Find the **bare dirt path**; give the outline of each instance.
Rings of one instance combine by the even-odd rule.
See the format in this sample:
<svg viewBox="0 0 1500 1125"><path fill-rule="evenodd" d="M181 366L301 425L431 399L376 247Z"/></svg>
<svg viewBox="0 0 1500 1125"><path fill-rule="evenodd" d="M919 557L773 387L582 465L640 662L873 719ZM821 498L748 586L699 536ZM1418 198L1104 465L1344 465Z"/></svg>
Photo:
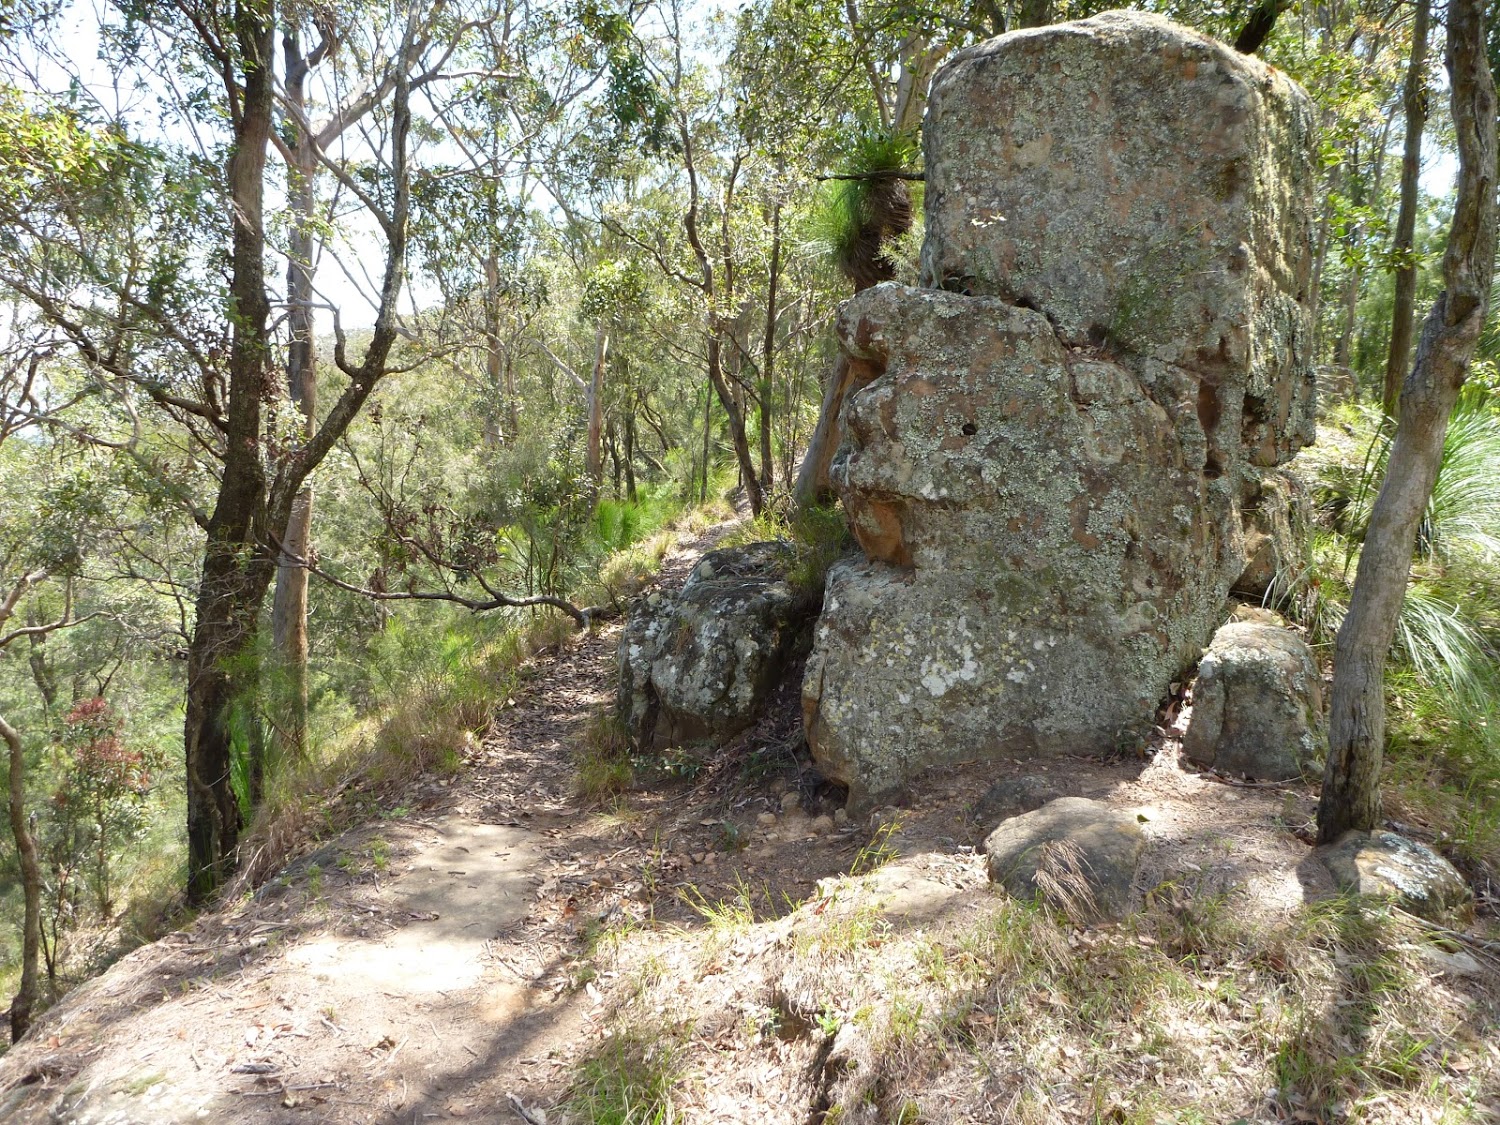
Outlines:
<svg viewBox="0 0 1500 1125"><path fill-rule="evenodd" d="M459 777L424 783L389 818L348 832L298 862L251 897L125 958L107 973L74 991L44 1019L34 1036L0 1060L0 1119L22 1121L131 1122L417 1122L434 1119L521 1121L515 1102L535 1104L531 1089L560 1090L567 1047L585 1031L600 994L577 970L580 942L624 896L641 908L641 867L673 868L656 843L624 819L585 807L573 790L574 756L591 718L606 704L613 682L617 624L576 639L534 665L530 685L502 715ZM680 585L695 559L727 529L723 524L669 554L660 581Z"/></svg>
<svg viewBox="0 0 1500 1125"><path fill-rule="evenodd" d="M435 1120L559 1122L558 1100L639 983L611 969L622 960L598 955L600 940L628 940L642 957L691 943L713 926L704 909L725 900L765 921L818 913L818 881L870 864L871 824L844 824L798 750L800 732L795 673L762 722L684 777L662 776L601 807L575 793L576 756L614 690L618 624L579 637L533 663L529 682L454 778L424 780L385 814L304 856L253 895L129 956L48 1012L31 1038L0 1060L0 1121L99 1123L418 1123ZM1168 882L1237 893L1241 907L1282 913L1321 889L1303 838L1314 804L1308 787L1244 788L1181 768L1173 730L1162 730L1151 759L998 761L930 771L914 783L910 807L875 814L900 824L887 843L904 857L880 873L882 910L912 914L976 905L986 886L976 844L1001 816L980 797L998 783L1047 794L1095 797L1137 811L1150 842L1136 893ZM749 1123L784 1119L794 1068L776 1052L729 1052L718 1039L705 1045L681 1102L690 1119ZM714 954L682 971L683 1009L715 988L739 994L730 959ZM660 582L677 586L724 525L669 555Z"/></svg>

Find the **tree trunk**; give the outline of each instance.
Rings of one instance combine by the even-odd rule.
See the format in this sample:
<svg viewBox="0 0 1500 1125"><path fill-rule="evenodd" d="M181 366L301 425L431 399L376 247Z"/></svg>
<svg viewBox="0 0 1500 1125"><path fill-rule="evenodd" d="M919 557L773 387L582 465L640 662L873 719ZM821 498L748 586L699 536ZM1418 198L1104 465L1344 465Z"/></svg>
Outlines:
<svg viewBox="0 0 1500 1125"><path fill-rule="evenodd" d="M308 700L308 571L300 561L309 558L314 499L312 483L307 483L298 491L282 540L282 549L278 562L272 617L273 640L279 663L278 674L284 681L279 685L272 747L279 760L299 760L305 755ZM287 273L288 325L287 381L289 396L300 414L303 441L310 435L315 424L318 363L313 317L314 189L317 161L310 138L302 136L295 147L297 160L290 170L292 217ZM302 104L301 82L288 85L288 100ZM257 774L268 772L262 762Z"/></svg>
<svg viewBox="0 0 1500 1125"><path fill-rule="evenodd" d="M1323 274L1327 259L1331 230L1330 208L1325 207L1319 223L1309 289L1309 296L1312 311L1313 341L1311 352L1314 357L1322 357L1323 327L1322 288ZM1342 165L1338 164L1331 170L1328 188L1324 198L1336 191L1339 185Z"/></svg>
<svg viewBox="0 0 1500 1125"><path fill-rule="evenodd" d="M1237 36L1234 45L1236 51L1245 54L1255 54L1270 36L1279 16L1290 4L1292 0L1258 0L1246 23Z"/></svg>
<svg viewBox="0 0 1500 1125"><path fill-rule="evenodd" d="M744 415L739 409L722 371L722 351L720 338L716 330L708 340L708 370L709 378L726 413L737 462L752 514L759 516L764 503L747 436Z"/></svg>
<svg viewBox="0 0 1500 1125"><path fill-rule="evenodd" d="M609 345L609 338L602 321L596 330L595 355L588 395L587 412L587 437L586 460L591 506L597 501L603 474L602 456L603 406L603 383Z"/></svg>
<svg viewBox="0 0 1500 1125"><path fill-rule="evenodd" d="M621 495L622 481L622 470L615 423L611 418L604 428L604 446L610 460L613 493L617 500Z"/></svg>
<svg viewBox="0 0 1500 1125"><path fill-rule="evenodd" d="M699 494L699 504L706 503L710 467L712 426L711 411L713 395L712 381L705 389L705 406L703 423L702 468L701 484Z"/></svg>
<svg viewBox="0 0 1500 1125"><path fill-rule="evenodd" d="M627 500L633 504L637 501L637 485L633 465L636 448L635 431L635 411L633 407L625 414L623 429L624 459L624 470Z"/></svg>
<svg viewBox="0 0 1500 1125"><path fill-rule="evenodd" d="M231 778L231 743L227 710L237 687L243 687L241 662L254 640L261 601L270 583L275 563L260 554L256 522L265 516L266 482L260 445L262 405L273 398L267 323L269 312L264 273L264 173L274 105L272 62L274 9L267 3L237 7L234 19L245 79L227 174L232 224L230 299L231 338L225 460L214 512L208 522L193 634L189 645L184 736L188 842L188 899L193 904L205 903L231 871L242 821Z"/></svg>
<svg viewBox="0 0 1500 1125"><path fill-rule="evenodd" d="M22 968L20 984L9 1010L11 1042L18 1042L29 1028L38 993L38 971L41 930L41 875L36 843L28 827L25 806L25 765L22 742L19 733L0 715L0 736L7 745L9 758L8 807L11 831L17 848L24 902Z"/></svg>
<svg viewBox="0 0 1500 1125"><path fill-rule="evenodd" d="M768 279L765 326L758 397L759 401L760 473L761 484L766 494L773 492L775 475L772 445L775 342L781 245L780 230L781 203L778 198L773 205L771 255Z"/></svg>
<svg viewBox="0 0 1500 1125"><path fill-rule="evenodd" d="M1392 327L1383 385L1382 404L1387 414L1394 416L1410 356L1414 326L1416 271L1413 255L1414 233L1418 200L1421 147L1426 115L1426 62L1430 0L1417 0L1412 32L1412 46L1403 95L1406 129L1405 133L1397 224L1393 246L1395 261Z"/></svg>
<svg viewBox="0 0 1500 1125"><path fill-rule="evenodd" d="M58 692L56 673L47 657L46 643L48 638L45 633L32 634L29 640L28 661L34 683L43 699L46 709L50 712L56 704ZM30 627L39 626L42 622L35 605L29 605L27 620Z"/></svg>
<svg viewBox="0 0 1500 1125"><path fill-rule="evenodd" d="M1449 9L1447 54L1452 110L1459 152L1458 192L1443 265L1444 289L1426 318L1413 367L1400 392L1397 430L1363 545L1350 606L1336 641L1327 762L1318 816L1320 844L1333 841L1350 829L1374 830L1382 820L1379 781L1384 745L1384 668L1405 594L1417 534L1440 467L1444 437L1484 321L1495 256L1496 97L1486 55L1481 0L1452 0Z"/></svg>
<svg viewBox="0 0 1500 1125"><path fill-rule="evenodd" d="M1052 0L1021 0L1015 25L1020 29L1042 27L1051 24L1054 18Z"/></svg>
<svg viewBox="0 0 1500 1125"><path fill-rule="evenodd" d="M1356 221L1349 229L1346 240L1355 251L1355 264L1350 267L1342 300L1343 308L1343 321L1334 359L1336 365L1352 368L1355 354L1355 336L1359 326L1358 304L1363 272L1359 251L1364 235L1364 226ZM1383 125L1378 143L1374 146L1373 168L1367 202L1372 210L1378 211L1381 204L1386 149L1391 123L1389 119ZM1360 186L1359 169L1359 152L1357 142L1349 159L1351 189L1358 190ZM1358 204L1362 200L1352 197L1351 202Z"/></svg>
<svg viewBox="0 0 1500 1125"><path fill-rule="evenodd" d="M500 303L498 258L493 251L485 257L485 288L484 295L486 386L491 398L486 405L484 444L490 448L498 448L504 440L500 419L505 408L504 375L504 351L500 335Z"/></svg>

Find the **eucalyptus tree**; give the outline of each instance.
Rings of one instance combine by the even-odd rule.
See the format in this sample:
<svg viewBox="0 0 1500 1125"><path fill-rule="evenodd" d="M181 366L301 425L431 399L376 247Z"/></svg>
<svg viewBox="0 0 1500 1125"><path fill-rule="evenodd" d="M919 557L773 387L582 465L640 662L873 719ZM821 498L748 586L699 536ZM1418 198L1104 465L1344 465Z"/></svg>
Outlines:
<svg viewBox="0 0 1500 1125"><path fill-rule="evenodd" d="M1427 113L1427 55L1430 0L1416 0L1410 36L1411 42L1408 68L1402 93L1403 112L1405 127L1399 194L1398 214L1391 253L1395 277L1392 322L1382 389L1382 404L1388 415L1395 413L1410 354L1413 335L1417 275L1414 246L1422 141Z"/></svg>
<svg viewBox="0 0 1500 1125"><path fill-rule="evenodd" d="M1418 534L1439 470L1449 420L1480 338L1488 308L1496 254L1496 96L1490 68L1482 0L1451 0L1447 10L1446 56L1452 117L1458 148L1457 194L1443 262L1443 289L1425 319L1413 364L1400 389L1397 427L1361 551L1349 609L1336 638L1329 722L1329 748L1318 814L1319 842L1331 842L1350 829L1374 830L1382 820L1379 782L1385 735L1384 670L1403 601Z"/></svg>
<svg viewBox="0 0 1500 1125"><path fill-rule="evenodd" d="M470 88L516 77L504 71L515 10L506 4L473 9L432 0L408 13L409 35L400 20L370 19L370 10L355 4L310 9L288 6L281 14L282 71L278 100L281 127L270 136L286 167L287 227L285 305L285 363L289 399L301 416L302 439L310 437L317 425L318 356L314 312L320 303L315 282L320 258L333 252L338 210L349 193L349 173L365 160L375 140L366 130L367 121L382 112L400 80L439 117L449 102L449 86ZM307 569L301 562L310 555L314 497L311 479L298 490L281 542L272 617L274 644L287 683L276 733L282 749L299 754L304 750L307 703ZM319 183L332 179L335 189L320 196Z"/></svg>
<svg viewBox="0 0 1500 1125"><path fill-rule="evenodd" d="M267 283L267 158L278 117L275 59L276 5L269 3L109 9L99 33L115 47L119 80L160 96L166 125L153 144L123 144L97 167L101 182L115 186L112 207L100 214L99 199L60 191L45 166L37 171L33 190L1 199L0 281L25 297L64 336L101 386L114 388L131 409L149 405L186 434L198 463L211 465L208 495L181 495L203 537L187 658L184 736L190 900L203 901L219 886L233 865L243 811L234 790L230 708L236 697L256 689L251 660L264 597L276 572L276 549L302 486L389 370L399 335L397 312L407 246L412 76L398 65L387 101L366 132L363 176L325 160L345 190L367 210L378 230L382 261L375 324L358 358L338 324L334 359L347 382L310 435L281 423L271 293ZM408 12L398 17L393 37L398 59L414 59L432 18ZM105 106L67 107L66 92L51 99L58 112L106 117ZM104 135L130 137L134 121L117 115L103 124ZM161 85L163 72L182 75Z"/></svg>

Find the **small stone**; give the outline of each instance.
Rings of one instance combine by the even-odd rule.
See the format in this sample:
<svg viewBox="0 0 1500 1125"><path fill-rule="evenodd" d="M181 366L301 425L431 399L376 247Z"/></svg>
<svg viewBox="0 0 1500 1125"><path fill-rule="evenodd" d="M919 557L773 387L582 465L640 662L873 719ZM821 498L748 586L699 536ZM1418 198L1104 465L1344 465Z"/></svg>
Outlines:
<svg viewBox="0 0 1500 1125"><path fill-rule="evenodd" d="M1088 920L1118 920L1127 913L1134 876L1146 841L1135 816L1092 800L1070 797L1057 799L1035 811L1004 821L984 842L990 881L1001 884L1011 896L1027 900L1039 894L1069 915Z"/></svg>
<svg viewBox="0 0 1500 1125"><path fill-rule="evenodd" d="M1428 847L1389 831L1370 833L1353 830L1315 852L1341 890L1363 895L1373 895L1393 899L1398 907L1427 920L1440 921L1472 914L1472 891L1462 876L1448 861Z"/></svg>
<svg viewBox="0 0 1500 1125"><path fill-rule="evenodd" d="M780 806L784 814L798 808L800 803L800 795L794 790L786 793L781 797Z"/></svg>
<svg viewBox="0 0 1500 1125"><path fill-rule="evenodd" d="M697 864L703 863L708 853L704 852L696 852L691 854L690 858L692 863Z"/></svg>
<svg viewBox="0 0 1500 1125"><path fill-rule="evenodd" d="M810 831L815 835L821 836L831 833L834 829L834 821L832 817L828 815L821 815L812 820L810 827Z"/></svg>
<svg viewBox="0 0 1500 1125"><path fill-rule="evenodd" d="M1193 696L1193 707L1182 745L1184 755L1191 760L1231 774L1278 781L1293 779L1314 768L1321 749L1321 679L1307 642L1289 629L1256 622L1231 622L1218 630L1202 660Z"/></svg>
<svg viewBox="0 0 1500 1125"><path fill-rule="evenodd" d="M1483 974L1483 968L1476 959L1466 952L1445 950L1429 945L1423 945L1421 949L1422 956L1435 971L1443 975L1466 977L1477 977Z"/></svg>
<svg viewBox="0 0 1500 1125"><path fill-rule="evenodd" d="M777 822L777 818L775 813L767 811L759 814L757 818L757 823L762 827L773 827Z"/></svg>
<svg viewBox="0 0 1500 1125"><path fill-rule="evenodd" d="M995 782L969 809L969 819L978 825L995 824L1007 817L1035 810L1064 795L1050 780L1035 776L1024 776Z"/></svg>
<svg viewBox="0 0 1500 1125"><path fill-rule="evenodd" d="M628 614L617 652L619 679L615 706L635 745L661 748L732 735L751 723L795 651L806 643L817 603L807 592L793 587L785 577L795 555L786 543L762 542L716 550L705 556L679 592L633 603Z"/></svg>

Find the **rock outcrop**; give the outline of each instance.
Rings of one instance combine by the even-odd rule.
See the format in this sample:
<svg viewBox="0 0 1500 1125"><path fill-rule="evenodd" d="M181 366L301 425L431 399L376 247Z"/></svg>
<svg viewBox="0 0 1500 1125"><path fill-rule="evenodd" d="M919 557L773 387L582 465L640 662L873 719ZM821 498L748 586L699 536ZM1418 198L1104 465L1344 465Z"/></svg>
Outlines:
<svg viewBox="0 0 1500 1125"><path fill-rule="evenodd" d="M634 745L659 747L732 734L752 723L767 692L775 686L799 646L805 646L817 601L794 588L785 577L795 554L785 543L764 542L709 552L701 559L676 597L657 592L636 603L628 617L619 648L618 710Z"/></svg>
<svg viewBox="0 0 1500 1125"><path fill-rule="evenodd" d="M833 567L804 688L804 715L812 749L824 774L847 784L857 808L894 790L923 765L1006 753L1103 751L1144 734L1169 683L1196 660L1246 562L1242 510L1263 469L1283 462L1314 435L1308 296L1312 118L1306 95L1273 69L1157 16L1122 13L1012 34L960 53L936 76L925 132L928 220L923 289L881 285L844 304L837 331L855 372L833 476L865 558Z"/></svg>
<svg viewBox="0 0 1500 1125"><path fill-rule="evenodd" d="M1181 749L1188 759L1228 773L1275 781L1294 779L1315 768L1321 749L1322 692L1318 667L1306 642L1292 630L1274 625L1234 621L1218 629L1200 665L1191 714Z"/></svg>
<svg viewBox="0 0 1500 1125"><path fill-rule="evenodd" d="M1004 821L986 838L987 869L991 882L1000 884L1013 897L1026 900L1039 896L1078 920L1118 920L1128 913L1132 884L1146 840L1135 817L1100 802L1074 797L1057 798L1035 811Z"/></svg>

